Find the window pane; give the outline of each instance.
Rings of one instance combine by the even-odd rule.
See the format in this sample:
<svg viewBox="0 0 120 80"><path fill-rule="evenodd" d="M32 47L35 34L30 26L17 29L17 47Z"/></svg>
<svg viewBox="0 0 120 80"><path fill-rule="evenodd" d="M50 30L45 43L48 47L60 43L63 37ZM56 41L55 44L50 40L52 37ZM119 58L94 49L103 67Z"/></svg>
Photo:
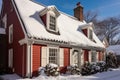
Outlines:
<svg viewBox="0 0 120 80"><path fill-rule="evenodd" d="M53 63L57 64L57 59L58 49L50 48L49 49L49 63Z"/></svg>
<svg viewBox="0 0 120 80"><path fill-rule="evenodd" d="M50 29L55 31L56 29L56 21L55 17L51 16L50 15L50 20L49 29Z"/></svg>

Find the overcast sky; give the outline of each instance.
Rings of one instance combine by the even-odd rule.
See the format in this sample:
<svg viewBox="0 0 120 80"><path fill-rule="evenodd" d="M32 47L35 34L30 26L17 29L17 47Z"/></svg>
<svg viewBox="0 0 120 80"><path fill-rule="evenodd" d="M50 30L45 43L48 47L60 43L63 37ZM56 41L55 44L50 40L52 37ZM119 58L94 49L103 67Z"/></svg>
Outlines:
<svg viewBox="0 0 120 80"><path fill-rule="evenodd" d="M61 11L66 13L70 15L73 15L73 9L76 5L77 2L81 2L82 6L84 6L84 10L85 12L90 10L95 11L97 11L99 16L99 19L103 19L109 17L120 15L120 0L35 0L37 1L48 6L49 5L54 5ZM2 1L2 0L0 0L0 7L1 9Z"/></svg>

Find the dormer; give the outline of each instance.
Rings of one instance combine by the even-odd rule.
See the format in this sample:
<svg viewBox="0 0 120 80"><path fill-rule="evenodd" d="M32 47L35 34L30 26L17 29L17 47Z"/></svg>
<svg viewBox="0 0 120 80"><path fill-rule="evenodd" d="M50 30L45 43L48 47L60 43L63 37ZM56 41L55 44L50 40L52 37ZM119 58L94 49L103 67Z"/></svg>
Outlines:
<svg viewBox="0 0 120 80"><path fill-rule="evenodd" d="M49 6L40 12L40 16L43 22L46 27L46 30L52 33L56 33L57 34L58 33L57 20L57 19L60 14L56 7L54 6Z"/></svg>
<svg viewBox="0 0 120 80"><path fill-rule="evenodd" d="M89 38L89 39L93 41L93 23L90 23L86 24L81 26L83 27L81 27L83 32L85 36Z"/></svg>

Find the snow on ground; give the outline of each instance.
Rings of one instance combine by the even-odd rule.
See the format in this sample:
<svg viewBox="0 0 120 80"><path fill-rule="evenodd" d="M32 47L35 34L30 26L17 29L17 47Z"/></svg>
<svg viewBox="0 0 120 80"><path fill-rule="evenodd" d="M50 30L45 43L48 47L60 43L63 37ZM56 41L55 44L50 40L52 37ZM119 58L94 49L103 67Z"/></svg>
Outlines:
<svg viewBox="0 0 120 80"><path fill-rule="evenodd" d="M0 76L2 78L4 78L4 80L120 80L120 68L118 69L113 69L113 71L110 71L99 73L92 75L88 76L74 75L61 75L57 77L53 77L43 76L41 75L37 77L35 77L32 79L27 79L29 78L23 79L17 75L15 74L10 75L6 75Z"/></svg>

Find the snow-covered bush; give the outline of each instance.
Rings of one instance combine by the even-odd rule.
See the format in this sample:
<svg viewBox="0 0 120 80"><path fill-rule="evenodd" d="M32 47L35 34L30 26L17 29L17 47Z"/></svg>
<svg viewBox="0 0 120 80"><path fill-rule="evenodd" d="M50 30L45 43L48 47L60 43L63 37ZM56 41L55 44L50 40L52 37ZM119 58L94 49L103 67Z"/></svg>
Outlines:
<svg viewBox="0 0 120 80"><path fill-rule="evenodd" d="M49 65L48 63L45 67L41 67L39 70L39 74L41 75L54 76L58 76L60 74L59 70L58 65L51 63Z"/></svg>
<svg viewBox="0 0 120 80"><path fill-rule="evenodd" d="M100 62L97 62L97 64L100 68L100 71L99 72L107 71L108 67L107 68L106 62L102 61L98 61Z"/></svg>
<svg viewBox="0 0 120 80"><path fill-rule="evenodd" d="M79 69L77 64L72 64L74 65L67 66L67 73L74 75L76 75L74 74L80 75L80 67Z"/></svg>
<svg viewBox="0 0 120 80"><path fill-rule="evenodd" d="M106 64L104 61L99 61L101 62L91 62L93 63L86 62L81 68L81 74L83 75L87 75L94 74L98 72L100 72L107 71L108 67L107 69Z"/></svg>
<svg viewBox="0 0 120 80"><path fill-rule="evenodd" d="M91 67L90 63L86 61L82 67L81 68L81 74L84 75L90 75L91 73Z"/></svg>
<svg viewBox="0 0 120 80"><path fill-rule="evenodd" d="M117 68L118 67L117 58L115 54L111 52L109 52L106 57L106 63L109 68Z"/></svg>

